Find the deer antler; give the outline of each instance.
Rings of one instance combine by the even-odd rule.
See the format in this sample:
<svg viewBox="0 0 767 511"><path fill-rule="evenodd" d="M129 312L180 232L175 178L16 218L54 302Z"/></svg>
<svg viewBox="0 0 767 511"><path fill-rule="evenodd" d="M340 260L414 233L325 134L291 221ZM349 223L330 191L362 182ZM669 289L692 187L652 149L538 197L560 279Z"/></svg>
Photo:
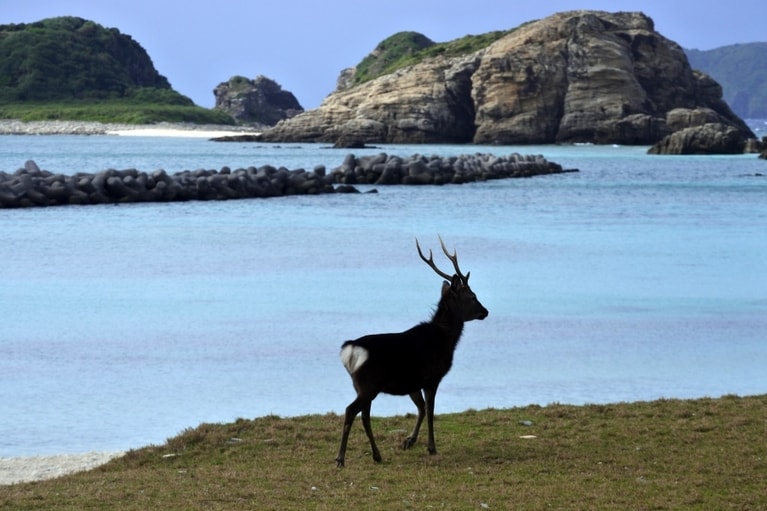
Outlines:
<svg viewBox="0 0 767 511"><path fill-rule="evenodd" d="M456 251L451 255L448 251L440 235L439 240L444 253L453 264L457 276L459 276L464 284L467 284L470 272L464 276L459 268L457 258L457 253ZM430 248L428 260L424 255L416 237L416 243L418 252L421 259L435 271L440 276L447 280L451 280L452 276L438 269L433 260L433 254Z"/></svg>
<svg viewBox="0 0 767 511"><path fill-rule="evenodd" d="M427 259L422 252L417 238L416 237L416 242L417 248L420 258L436 272L440 276L447 280L451 280L453 278L446 273L438 269L433 261L433 254L430 248L429 253L429 258Z"/></svg>
<svg viewBox="0 0 767 511"><path fill-rule="evenodd" d="M448 252L444 243L441 237L442 236L438 236L443 252L452 263L454 267L456 273L461 279L464 284L468 283L470 272L465 275L463 275L459 267L457 259L457 252L454 248L454 251L452 257Z"/></svg>

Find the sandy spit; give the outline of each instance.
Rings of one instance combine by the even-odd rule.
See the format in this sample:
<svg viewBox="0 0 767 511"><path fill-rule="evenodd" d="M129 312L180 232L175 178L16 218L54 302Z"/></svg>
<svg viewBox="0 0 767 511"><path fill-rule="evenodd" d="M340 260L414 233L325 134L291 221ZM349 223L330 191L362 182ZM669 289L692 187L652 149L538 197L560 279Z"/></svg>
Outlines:
<svg viewBox="0 0 767 511"><path fill-rule="evenodd" d="M210 138L242 134L255 134L260 132L239 126L213 125L200 125L184 123L162 123L147 125L111 124L83 121L33 121L27 122L16 120L8 120L0 119L0 135L105 135L128 136L179 137Z"/></svg>
<svg viewBox="0 0 767 511"><path fill-rule="evenodd" d="M17 483L50 479L63 476L69 474L92 469L105 463L116 457L123 456L123 452L88 452L88 453L41 456L0 458L0 485L9 485Z"/></svg>

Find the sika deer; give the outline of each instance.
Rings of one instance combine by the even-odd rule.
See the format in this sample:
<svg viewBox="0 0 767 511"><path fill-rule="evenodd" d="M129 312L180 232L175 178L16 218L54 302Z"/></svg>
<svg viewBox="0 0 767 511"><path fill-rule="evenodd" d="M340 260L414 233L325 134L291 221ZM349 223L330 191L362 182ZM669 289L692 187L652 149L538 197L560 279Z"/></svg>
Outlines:
<svg viewBox="0 0 767 511"><path fill-rule="evenodd" d="M455 274L451 276L435 267L431 250L428 259L424 256L416 238L417 249L421 259L446 280L442 285L441 297L431 321L421 323L404 332L369 335L343 343L340 354L342 362L351 376L358 397L346 407L341 443L336 461L338 467L343 467L349 433L356 415L361 412L362 422L371 446L374 461L380 462L382 458L374 440L370 419L371 404L379 393L410 396L419 411L413 432L403 441L402 448L408 449L416 442L424 416L427 420L428 432L428 453L436 454L433 426L435 397L439 384L451 367L455 349L462 333L464 322L487 317L488 312L478 300L468 283L470 272L464 276L459 269L456 252L450 255L440 237L442 250L454 266Z"/></svg>

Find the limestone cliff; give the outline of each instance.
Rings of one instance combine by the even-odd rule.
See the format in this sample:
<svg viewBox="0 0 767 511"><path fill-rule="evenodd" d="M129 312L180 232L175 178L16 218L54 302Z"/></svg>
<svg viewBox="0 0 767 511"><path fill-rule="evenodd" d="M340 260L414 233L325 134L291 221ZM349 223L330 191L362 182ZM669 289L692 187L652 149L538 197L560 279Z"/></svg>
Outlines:
<svg viewBox="0 0 767 511"><path fill-rule="evenodd" d="M320 107L284 121L265 133L266 140L335 142L339 137L354 138L367 142L412 143L533 144L563 142L583 142L651 145L673 132L693 126L715 123L734 128L742 138L754 137L746 125L726 106L719 85L705 74L693 72L681 47L655 31L653 21L642 13L570 11L522 25L485 48L459 57L437 56L358 85L337 90L325 99Z"/></svg>

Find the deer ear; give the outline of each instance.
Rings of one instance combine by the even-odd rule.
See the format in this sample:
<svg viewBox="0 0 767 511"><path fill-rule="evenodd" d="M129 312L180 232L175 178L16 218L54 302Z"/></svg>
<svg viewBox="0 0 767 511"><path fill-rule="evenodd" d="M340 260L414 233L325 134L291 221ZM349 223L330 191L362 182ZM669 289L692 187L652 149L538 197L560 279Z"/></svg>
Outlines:
<svg viewBox="0 0 767 511"><path fill-rule="evenodd" d="M452 277L451 286L453 290L458 291L463 285L463 283L461 279L458 275L453 275Z"/></svg>
<svg viewBox="0 0 767 511"><path fill-rule="evenodd" d="M441 292L441 296L443 296L443 297L449 292L451 288L451 283L450 285L447 281L443 281Z"/></svg>

